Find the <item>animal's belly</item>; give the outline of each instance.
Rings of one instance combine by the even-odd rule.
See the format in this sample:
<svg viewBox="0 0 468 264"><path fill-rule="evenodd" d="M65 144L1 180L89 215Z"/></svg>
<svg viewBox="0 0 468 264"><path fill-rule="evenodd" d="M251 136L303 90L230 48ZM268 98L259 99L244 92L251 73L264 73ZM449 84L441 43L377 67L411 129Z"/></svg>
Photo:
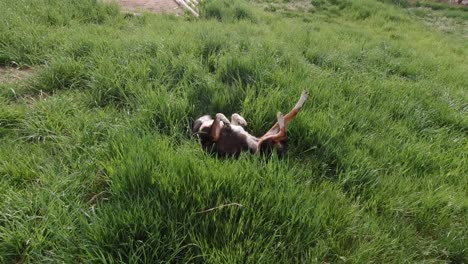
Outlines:
<svg viewBox="0 0 468 264"><path fill-rule="evenodd" d="M233 131L222 131L219 139L216 145L216 150L219 155L224 156L238 156L241 152L248 151L256 151L251 149L252 147L257 145L246 134Z"/></svg>

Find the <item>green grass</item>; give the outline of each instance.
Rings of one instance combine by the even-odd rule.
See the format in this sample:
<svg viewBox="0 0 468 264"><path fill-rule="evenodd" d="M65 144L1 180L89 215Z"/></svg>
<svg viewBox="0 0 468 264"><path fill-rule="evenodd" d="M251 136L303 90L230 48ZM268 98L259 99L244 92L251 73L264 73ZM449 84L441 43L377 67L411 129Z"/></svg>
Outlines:
<svg viewBox="0 0 468 264"><path fill-rule="evenodd" d="M285 8L264 8L265 0L253 2L210 0L201 7L201 19L150 14L130 16L120 13L117 6L94 1L50 0L2 0L0 7L0 66L18 65L33 67L33 74L19 82L0 84L0 263L94 262L117 263L121 262L296 263L324 262L335 263L468 263L468 117L467 113L468 51L463 29L447 33L420 21L420 17L429 14L440 15L440 10L417 11L403 8L395 2L384 3L368 0L311 2L316 8L296 11ZM289 153L282 159L244 155L236 160L220 160L205 153L189 134L190 122L201 114L221 112L228 114L238 112L248 119L250 132L259 136L273 124L276 111L289 111L304 88L312 94L303 111L289 126Z"/></svg>

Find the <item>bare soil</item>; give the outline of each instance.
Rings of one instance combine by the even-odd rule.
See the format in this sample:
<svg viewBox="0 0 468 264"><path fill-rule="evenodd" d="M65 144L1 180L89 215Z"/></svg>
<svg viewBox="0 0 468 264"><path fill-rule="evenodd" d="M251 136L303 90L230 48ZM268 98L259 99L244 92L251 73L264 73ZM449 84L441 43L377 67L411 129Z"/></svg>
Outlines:
<svg viewBox="0 0 468 264"><path fill-rule="evenodd" d="M178 5L174 0L118 0L119 5L125 10L130 11L147 11L157 13L170 13L178 15L183 15L184 11L183 7Z"/></svg>
<svg viewBox="0 0 468 264"><path fill-rule="evenodd" d="M33 73L33 69L29 68L22 68L6 67L0 66L0 84L5 82L6 83L11 83L16 82L24 78L25 78Z"/></svg>

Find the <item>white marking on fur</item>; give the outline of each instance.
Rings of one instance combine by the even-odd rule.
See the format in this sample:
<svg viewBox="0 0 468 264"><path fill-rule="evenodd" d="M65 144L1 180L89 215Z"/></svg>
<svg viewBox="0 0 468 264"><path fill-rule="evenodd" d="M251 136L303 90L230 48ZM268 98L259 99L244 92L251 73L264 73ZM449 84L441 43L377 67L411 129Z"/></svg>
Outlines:
<svg viewBox="0 0 468 264"><path fill-rule="evenodd" d="M210 119L212 120L207 120L203 122L199 129L199 131L201 131L205 128L207 127L211 127L214 121L215 120Z"/></svg>
<svg viewBox="0 0 468 264"><path fill-rule="evenodd" d="M203 116L197 119L203 123L207 121L212 120L211 116L207 115Z"/></svg>

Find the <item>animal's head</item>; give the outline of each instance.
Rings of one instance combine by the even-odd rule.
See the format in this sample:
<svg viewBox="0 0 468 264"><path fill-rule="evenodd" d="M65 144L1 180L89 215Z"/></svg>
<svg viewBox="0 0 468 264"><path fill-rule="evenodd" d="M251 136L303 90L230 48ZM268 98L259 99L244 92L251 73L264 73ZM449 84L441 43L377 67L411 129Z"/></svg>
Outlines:
<svg viewBox="0 0 468 264"><path fill-rule="evenodd" d="M260 153L270 156L273 152L276 152L279 157L283 157L286 153L288 148L287 141L287 139L286 139L279 142L275 142L271 140L268 140L264 142L260 146Z"/></svg>
<svg viewBox="0 0 468 264"><path fill-rule="evenodd" d="M196 137L201 140L202 145L206 145L211 143L210 134L211 128L213 121L212 117L210 115L206 115L199 118L192 123L192 134Z"/></svg>

